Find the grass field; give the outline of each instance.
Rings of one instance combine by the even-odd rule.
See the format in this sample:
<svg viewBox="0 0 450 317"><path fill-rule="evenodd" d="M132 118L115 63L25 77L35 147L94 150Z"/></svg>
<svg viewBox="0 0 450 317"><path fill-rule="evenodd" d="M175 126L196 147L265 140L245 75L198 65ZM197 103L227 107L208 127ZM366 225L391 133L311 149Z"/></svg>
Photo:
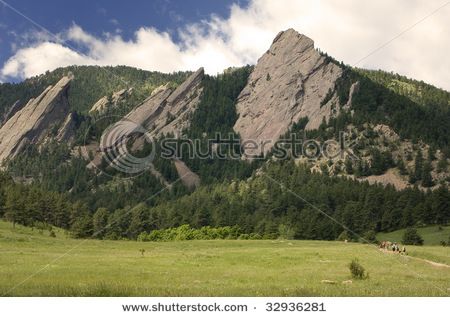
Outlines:
<svg viewBox="0 0 450 317"><path fill-rule="evenodd" d="M148 242L81 240L70 239L61 231L56 231L56 238L49 237L47 232L42 233L18 226L13 230L10 223L0 222L0 294L10 296L450 296L450 268L435 266L420 259L383 253L373 246L353 243L310 241L222 241ZM422 258L450 264L450 248L434 246L408 248L410 253ZM356 257L369 273L369 279L341 283L351 279L348 263ZM146 249L143 257L139 249ZM324 283L326 279L336 284Z"/></svg>
<svg viewBox="0 0 450 317"><path fill-rule="evenodd" d="M448 242L450 235L450 226L441 226L443 227L435 226L430 226L428 227L417 228L418 233L421 235L424 240L424 245L440 245L440 242L443 241ZM387 240L393 242L401 242L405 229L400 229L402 230L397 230L392 232L386 233L379 233L376 238L380 241Z"/></svg>

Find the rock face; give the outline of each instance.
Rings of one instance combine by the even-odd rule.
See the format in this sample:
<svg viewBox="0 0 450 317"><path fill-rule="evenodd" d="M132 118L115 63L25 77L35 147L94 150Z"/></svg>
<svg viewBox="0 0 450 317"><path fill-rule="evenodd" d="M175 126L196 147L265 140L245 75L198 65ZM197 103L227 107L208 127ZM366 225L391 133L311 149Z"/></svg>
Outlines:
<svg viewBox="0 0 450 317"><path fill-rule="evenodd" d="M57 134L56 139L59 142L72 143L75 135L76 129L75 114L73 113L69 113L64 121Z"/></svg>
<svg viewBox="0 0 450 317"><path fill-rule="evenodd" d="M134 89L130 88L128 89L123 89L112 94L111 99L112 100L108 100L108 96L105 96L100 99L94 104L89 112L91 114L96 112L98 113L102 113L106 111L108 107L116 107L120 101L121 101L131 94L133 90Z"/></svg>
<svg viewBox="0 0 450 317"><path fill-rule="evenodd" d="M189 189L193 189L197 188L200 184L201 181L199 176L190 170L188 166L182 161L177 159L174 159L174 161L175 167L183 185Z"/></svg>
<svg viewBox="0 0 450 317"><path fill-rule="evenodd" d="M192 74L179 86L175 89L171 88L168 84L157 88L152 93L147 99L128 114L121 120L108 129L102 136L100 144L94 157L88 166L90 169L100 165L103 159L108 153L117 149L118 156L116 156L114 163L118 162L128 154L129 150L123 151L131 138L132 142L132 152L141 149L144 143L145 138L141 137L135 138L134 132L145 133L151 137L157 137L171 133L176 136L180 135L183 129L189 126L189 119L199 103L202 91L202 80L204 76L204 69L200 68L196 72ZM181 161L175 160L175 166L185 186L192 189L200 184L199 176L194 173ZM149 161L150 172L161 181L163 185L170 187L170 185Z"/></svg>
<svg viewBox="0 0 450 317"><path fill-rule="evenodd" d="M196 72L192 74L179 86L174 91L166 85L161 87L154 92L150 98L132 112L126 116L126 118L140 124L150 131L153 136L158 136L170 133L177 135L181 134L182 130L189 125L189 116L196 108L200 100L202 90L201 86L201 82L204 76L204 69L200 68Z"/></svg>
<svg viewBox="0 0 450 317"><path fill-rule="evenodd" d="M399 141L400 139L399 135L390 127L387 125L382 124L378 124L372 129L376 132L380 134L378 135L385 137L388 141L393 142Z"/></svg>
<svg viewBox="0 0 450 317"><path fill-rule="evenodd" d="M201 83L204 76L204 69L201 68L192 74L179 86L174 90L167 85L155 89L151 95L141 104L125 116L124 120L116 124L117 127L123 127L123 121L128 121L138 126L144 128L153 138L161 135L171 133L175 135L180 135L183 129L189 125L189 116L196 108L200 100L202 90ZM118 141L114 138L105 138L106 143L101 144L101 148L108 148L114 145ZM135 149L140 147L142 139L138 139L135 144ZM113 126L112 131L115 131Z"/></svg>
<svg viewBox="0 0 450 317"><path fill-rule="evenodd" d="M21 101L19 100L17 100L8 110L3 116L2 120L0 122L0 127L6 123L15 113L17 113L23 105Z"/></svg>
<svg viewBox="0 0 450 317"><path fill-rule="evenodd" d="M260 144L264 142L265 146L259 145L255 150L246 149L246 154L253 154L267 153L279 137L281 135L288 131L289 127L303 117L308 117L309 121L305 129L314 129L320 126L323 118L328 119L339 110L338 99L334 90L336 80L342 75L342 69L315 50L313 41L309 38L298 33L292 29L277 34L270 48L258 61L245 87L238 97L237 110L239 117L234 126L235 131L241 134L242 141L252 140ZM330 95L326 103L322 103L330 91Z"/></svg>
<svg viewBox="0 0 450 317"><path fill-rule="evenodd" d="M0 129L0 163L6 159L13 158L28 144L36 144L43 140L54 126L60 124L66 117L69 111L69 105L67 97L68 90L72 77L63 77L58 83L45 89L43 93L38 97L29 101L22 109L14 114Z"/></svg>

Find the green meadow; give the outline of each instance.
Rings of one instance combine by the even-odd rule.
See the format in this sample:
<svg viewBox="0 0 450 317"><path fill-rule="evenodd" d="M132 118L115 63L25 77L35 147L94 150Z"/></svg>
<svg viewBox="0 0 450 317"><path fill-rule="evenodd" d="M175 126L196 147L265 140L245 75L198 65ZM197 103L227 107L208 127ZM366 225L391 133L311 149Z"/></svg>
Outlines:
<svg viewBox="0 0 450 317"><path fill-rule="evenodd" d="M72 239L63 231L56 231L56 237L50 237L47 231L42 232L19 226L13 229L10 223L0 222L0 295L5 296L450 296L450 267L441 264L450 265L450 247L436 246L408 247L409 256L381 252L374 246L365 244L321 241L239 240L156 242L83 240ZM362 280L353 279L348 268L350 261L356 257L370 275ZM442 265L431 263L425 260L438 262Z"/></svg>
<svg viewBox="0 0 450 317"><path fill-rule="evenodd" d="M450 226L429 226L417 228L417 231L424 240L424 245L441 245L441 241L448 243L450 238ZM402 239L404 233L406 229L401 229L392 232L386 233L381 233L377 234L377 238L379 241L388 240L386 241L396 242L400 243Z"/></svg>

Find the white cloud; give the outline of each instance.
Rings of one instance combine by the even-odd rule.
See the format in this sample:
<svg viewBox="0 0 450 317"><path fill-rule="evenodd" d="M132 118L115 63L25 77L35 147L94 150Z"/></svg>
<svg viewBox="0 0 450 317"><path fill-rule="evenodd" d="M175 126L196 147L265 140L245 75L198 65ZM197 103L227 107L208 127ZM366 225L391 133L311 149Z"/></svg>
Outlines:
<svg viewBox="0 0 450 317"><path fill-rule="evenodd" d="M253 0L248 7L231 6L229 18L223 19L213 15L208 19L196 24L186 26L178 30L181 40L176 44L168 32L158 32L155 28L143 27L136 31L133 40L124 40L118 33L100 38L96 38L76 25L58 35L60 39L68 41L83 49L83 55L61 44L52 43L47 39L37 39L33 45L20 48L4 65L0 72L0 77L28 77L62 66L73 64L128 65L150 70L167 72L179 70L193 70L203 65L207 72L214 74L230 66L237 66L255 62L268 48L275 35L280 31L291 27L315 40L316 46L348 64L353 64L443 4L442 0L419 1L403 0L398 1L382 0L375 2L353 0L331 1L305 0ZM450 90L450 60L446 57L450 48L448 16L450 9L448 5L361 62L358 66L398 72Z"/></svg>

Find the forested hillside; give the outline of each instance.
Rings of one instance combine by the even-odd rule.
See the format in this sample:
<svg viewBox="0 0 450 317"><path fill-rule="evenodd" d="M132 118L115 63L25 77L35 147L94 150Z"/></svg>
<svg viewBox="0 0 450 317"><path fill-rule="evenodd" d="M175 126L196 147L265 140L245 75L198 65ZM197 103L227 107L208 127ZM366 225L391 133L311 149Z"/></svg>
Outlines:
<svg viewBox="0 0 450 317"><path fill-rule="evenodd" d="M101 207L94 210L85 202L68 203L64 195L44 191L38 188L15 184L3 176L0 191L2 216L9 220L26 225L53 225L72 230L75 237L89 237L93 235L113 239L124 238L135 239L143 232L188 224L195 228L207 226L217 227L236 226L245 234L255 234L263 238L276 238L280 236L299 239L313 239L332 240L340 238L344 239L356 239L361 236L373 239L375 232L390 231L414 225L445 224L450 220L450 194L447 187L442 187L432 192L423 193L417 189L398 191L389 186L373 185L343 178L332 178L319 173L311 173L306 165L297 166L292 160L277 164L266 164L261 173L241 182L237 180L202 187L193 193L167 202L163 201L171 197L167 191L156 201L145 201L134 206L130 205L113 210Z"/></svg>
<svg viewBox="0 0 450 317"><path fill-rule="evenodd" d="M18 84L0 84L0 116L18 99L24 104L70 72L74 77L68 93L69 110L75 112L73 142L60 142L56 137L62 122L54 126L42 142L26 143L14 158L5 162L0 185L0 217L23 225L44 227L55 226L70 230L75 237L90 237L112 239L146 237L151 231L190 225L194 230L206 226L217 228L232 227L239 233L258 238L335 239L355 239L360 235L372 239L376 232L395 230L411 226L446 224L450 221L449 167L450 149L450 93L427 84L392 73L355 69L337 62L324 54L319 55L309 46L310 58L317 58L334 87L319 97L313 86L308 92L310 104L305 106L302 93L307 89L295 80L284 84L290 85L289 96L266 72L253 77L256 66L233 68L215 76L203 75L194 82L198 90L190 91L189 72L169 74L145 71L123 66L115 67L77 66L61 68ZM288 155L283 159L276 158L273 152L253 160L243 159L242 142L231 147L213 143L220 133L222 139L241 137L234 126L242 113L237 111L239 100L253 93L257 97L258 107L246 104L245 115L251 117L255 126L244 127L259 132L274 124L282 128L289 122L288 130L280 134L322 141L333 139L338 140L342 131L346 132L357 160L346 157L306 159ZM149 107L141 112L143 124L156 122L163 128L171 127L165 135L157 134L151 124L147 127L154 133L156 142L129 150L138 157L144 157L153 150L156 154L150 169L132 177L116 169L100 155L99 143L106 128L122 119L137 108L146 106L147 99ZM182 147L176 158L200 179L195 187L183 186L174 158L162 158L162 139L175 137L177 131L177 142L196 140L196 152L203 152L214 145L214 154L226 149L224 156L192 157L188 147ZM89 112L94 103L106 95L107 105L112 104L112 94L122 89L131 89L128 95L103 112ZM285 105L301 109L297 113L286 111L273 123L265 111L264 104ZM187 101L180 111L190 111L178 132L170 123L176 121L169 108L180 100ZM309 113L318 124L312 129L307 129L310 118L297 116L303 106L311 108ZM278 103L273 101L274 95L263 87L270 87L278 93ZM127 138L126 146L133 145L137 138ZM373 182L384 176L386 181L383 185ZM266 54L269 61L276 55ZM158 118L165 111L166 117Z"/></svg>
<svg viewBox="0 0 450 317"><path fill-rule="evenodd" d="M157 87L168 82L179 84L187 77L188 73L184 72L179 72L171 74L166 74L159 72L154 72L146 71L126 66L107 67L93 66L71 66L69 67L59 68L51 72L48 72L42 75L33 77L19 83L6 83L0 84L0 116L19 99L23 105L31 98L36 98L47 86L55 84L61 77L70 73L74 76L69 97L69 102L73 111L79 112L83 114L87 113L94 103L104 96L108 96L117 91L124 88L133 88L133 93L129 103L133 105L137 104L145 98Z"/></svg>

